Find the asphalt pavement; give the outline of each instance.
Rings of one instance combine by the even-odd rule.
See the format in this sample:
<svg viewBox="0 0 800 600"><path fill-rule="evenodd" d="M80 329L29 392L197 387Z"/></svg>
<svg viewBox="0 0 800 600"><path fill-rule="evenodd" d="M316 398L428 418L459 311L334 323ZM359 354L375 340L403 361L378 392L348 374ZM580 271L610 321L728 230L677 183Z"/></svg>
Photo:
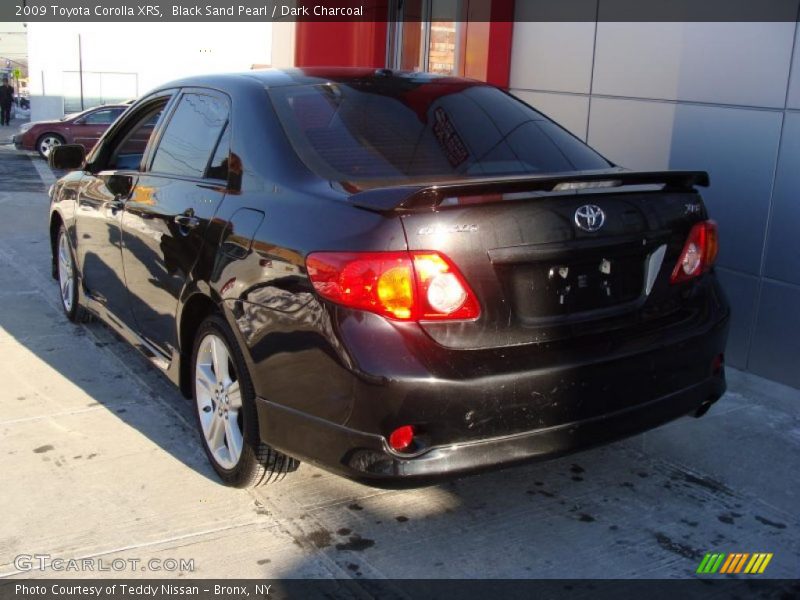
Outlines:
<svg viewBox="0 0 800 600"><path fill-rule="evenodd" d="M547 462L535 463L416 490L386 491L357 484L304 464L281 484L251 492L223 488L206 462L194 425L191 404L142 358L101 324L74 325L60 312L57 285L50 277L46 190L55 178L42 160L0 145L0 508L0 577L93 577L97 571L30 570L23 557L44 553L55 559L87 558L92 565L157 560L161 570L142 570L142 565L102 574L115 577L415 578L692 578L705 552L773 552L765 576L795 578L800 575L800 391L729 369L730 392L702 419L686 418L622 442ZM183 568L164 570L166 559L184 560Z"/></svg>

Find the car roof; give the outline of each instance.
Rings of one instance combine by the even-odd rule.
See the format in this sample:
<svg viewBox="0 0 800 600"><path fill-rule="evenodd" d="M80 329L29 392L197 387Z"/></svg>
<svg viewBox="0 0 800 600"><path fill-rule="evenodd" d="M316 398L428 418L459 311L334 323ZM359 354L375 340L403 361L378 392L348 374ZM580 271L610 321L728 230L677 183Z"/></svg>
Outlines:
<svg viewBox="0 0 800 600"><path fill-rule="evenodd" d="M307 85L331 82L342 82L369 79L383 79L393 77L420 84L429 82L485 85L483 82L463 78L419 72L356 67L312 67L308 68L274 69L261 69L235 73L193 76L169 82L158 87L154 91L184 87L203 87L208 86L220 89L245 88L257 85L261 87L280 87L292 85Z"/></svg>

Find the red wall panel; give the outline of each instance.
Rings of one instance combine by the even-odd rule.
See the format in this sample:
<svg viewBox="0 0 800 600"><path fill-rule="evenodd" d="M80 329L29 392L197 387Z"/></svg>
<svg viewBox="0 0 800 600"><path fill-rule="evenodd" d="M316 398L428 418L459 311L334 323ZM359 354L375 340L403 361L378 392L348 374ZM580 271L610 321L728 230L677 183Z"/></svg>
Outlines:
<svg viewBox="0 0 800 600"><path fill-rule="evenodd" d="M507 89L509 82L514 10L514 0L493 0L489 3L484 0L475 0L468 3L466 29L464 75L487 82Z"/></svg>
<svg viewBox="0 0 800 600"><path fill-rule="evenodd" d="M326 66L358 66L385 67L387 26L386 21L341 22L299 21L296 25L295 65L299 67Z"/></svg>
<svg viewBox="0 0 800 600"><path fill-rule="evenodd" d="M509 84L513 27L513 21L494 21L490 23L489 43L487 51L487 67L485 81L500 87L507 88Z"/></svg>

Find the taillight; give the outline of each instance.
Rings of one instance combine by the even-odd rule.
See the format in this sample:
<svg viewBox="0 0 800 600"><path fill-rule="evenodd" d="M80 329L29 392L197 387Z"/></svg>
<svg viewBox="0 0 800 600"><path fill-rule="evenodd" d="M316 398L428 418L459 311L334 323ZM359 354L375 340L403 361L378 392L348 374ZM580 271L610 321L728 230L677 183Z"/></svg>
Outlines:
<svg viewBox="0 0 800 600"><path fill-rule="evenodd" d="M455 266L444 256L435 252L412 252L419 308L418 319L439 319L464 320L477 318L480 313L479 305L472 291Z"/></svg>
<svg viewBox="0 0 800 600"><path fill-rule="evenodd" d="M396 320L466 320L478 318L480 311L476 298L456 267L441 253L430 251L395 252L320 252L309 254L306 262L309 276L317 293L330 301L353 308L370 311Z"/></svg>
<svg viewBox="0 0 800 600"><path fill-rule="evenodd" d="M717 224L711 220L707 220L695 224L691 229L679 259L672 273L670 280L672 284L687 281L708 271L715 262L718 251L718 231Z"/></svg>

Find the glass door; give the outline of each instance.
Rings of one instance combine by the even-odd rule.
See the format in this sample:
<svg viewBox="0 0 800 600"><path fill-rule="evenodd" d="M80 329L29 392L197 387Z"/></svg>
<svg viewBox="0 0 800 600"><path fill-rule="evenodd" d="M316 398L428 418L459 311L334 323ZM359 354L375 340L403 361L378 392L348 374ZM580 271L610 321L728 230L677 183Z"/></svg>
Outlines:
<svg viewBox="0 0 800 600"><path fill-rule="evenodd" d="M389 24L387 40L387 67L394 69L413 71L424 71L448 75L463 74L463 61L461 57L463 22L461 18L462 0L396 0L389 4L393 17Z"/></svg>

